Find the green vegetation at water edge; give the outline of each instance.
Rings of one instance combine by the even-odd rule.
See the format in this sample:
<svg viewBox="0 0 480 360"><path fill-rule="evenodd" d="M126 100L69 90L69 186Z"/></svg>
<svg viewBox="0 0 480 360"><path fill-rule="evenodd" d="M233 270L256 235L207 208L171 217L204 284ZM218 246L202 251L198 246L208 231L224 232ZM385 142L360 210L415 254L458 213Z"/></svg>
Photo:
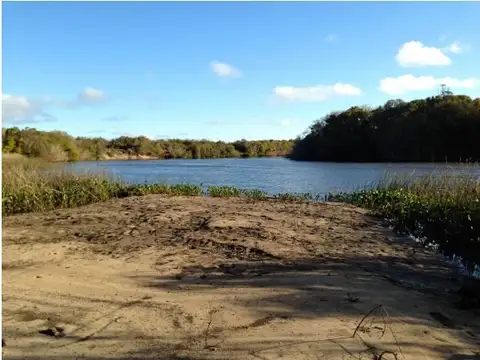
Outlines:
<svg viewBox="0 0 480 360"><path fill-rule="evenodd" d="M354 106L345 111L331 113L313 123L306 135L297 139L289 158L296 160L350 162L480 162L480 98L475 99L462 95L444 95L406 102L401 100L389 100L382 106L371 108Z"/></svg>
<svg viewBox="0 0 480 360"><path fill-rule="evenodd" d="M75 207L116 198L154 194L193 196L232 197L243 197L251 199L262 199L271 198L286 201L302 201L312 197L308 194L280 194L270 198L265 192L258 190L239 189L229 186L210 186L204 190L202 186L186 184L169 185L163 184L142 184L134 185L109 179L103 175L87 173L80 175L65 171L60 171L54 168L50 169L47 164L43 164L37 159L31 159L20 156L3 156L2 172L3 179L2 194L2 211L5 215L18 213L35 212Z"/></svg>
<svg viewBox="0 0 480 360"><path fill-rule="evenodd" d="M152 140L144 136L133 137L123 136L110 140L98 138L73 137L63 132L57 131L47 132L29 128L21 129L15 127L2 129L2 152L9 154L22 154L28 157L41 158L52 162L86 160L125 159L191 159L214 158L249 157L284 156L289 153L293 145L293 140L266 140L252 141L242 140L230 143L219 141L170 139L172 140Z"/></svg>
<svg viewBox="0 0 480 360"><path fill-rule="evenodd" d="M412 235L422 240L424 245L436 245L444 255L449 256L455 255L461 257L464 265L472 272L476 265L480 265L480 182L478 178L467 175L453 174L433 175L417 178L386 177L377 186L352 193L343 193L330 195L326 200L344 202L369 209L376 215L389 219L394 228L398 232Z"/></svg>

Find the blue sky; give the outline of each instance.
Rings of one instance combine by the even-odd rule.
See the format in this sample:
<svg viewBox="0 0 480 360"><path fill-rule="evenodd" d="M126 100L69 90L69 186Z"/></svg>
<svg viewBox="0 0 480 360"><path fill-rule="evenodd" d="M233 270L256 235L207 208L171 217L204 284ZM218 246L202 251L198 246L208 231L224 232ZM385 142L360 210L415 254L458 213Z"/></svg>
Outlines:
<svg viewBox="0 0 480 360"><path fill-rule="evenodd" d="M391 98L413 99L436 94L441 83L447 83L453 92L480 97L480 20L480 3L418 3L226 2L196 3L178 2L3 2L3 126L35 127L42 130L62 130L76 136L100 136L109 138L124 135L145 135L151 138L204 138L216 140L293 138L302 133L316 119L331 111L345 109L353 105L378 105Z"/></svg>

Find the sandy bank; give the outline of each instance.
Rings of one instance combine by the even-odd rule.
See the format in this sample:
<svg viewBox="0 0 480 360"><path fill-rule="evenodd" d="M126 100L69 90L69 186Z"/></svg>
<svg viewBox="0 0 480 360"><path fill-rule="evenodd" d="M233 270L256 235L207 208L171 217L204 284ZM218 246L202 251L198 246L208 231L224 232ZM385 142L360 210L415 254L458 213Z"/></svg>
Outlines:
<svg viewBox="0 0 480 360"><path fill-rule="evenodd" d="M327 204L290 204L271 201L253 202L240 199L144 196L106 202L75 209L5 217L3 223L3 330L7 346L2 349L6 359L374 359L384 352L383 359L394 359L393 352L400 359L470 359L480 347L480 315L471 311L461 311L453 308L445 292L458 286L451 269L426 250L397 239L363 211L350 206ZM58 327L56 337L40 334L39 330ZM366 319L352 336L363 316L380 304L379 309Z"/></svg>

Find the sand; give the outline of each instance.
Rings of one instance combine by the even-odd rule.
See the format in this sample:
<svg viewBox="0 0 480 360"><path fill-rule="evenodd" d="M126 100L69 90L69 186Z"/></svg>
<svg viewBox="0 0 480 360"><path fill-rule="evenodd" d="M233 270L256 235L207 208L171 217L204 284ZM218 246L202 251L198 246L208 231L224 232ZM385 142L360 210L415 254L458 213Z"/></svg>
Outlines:
<svg viewBox="0 0 480 360"><path fill-rule="evenodd" d="M293 204L270 201L253 202L249 200L200 197L165 197L153 195L115 200L74 209L3 217L3 337L7 345L2 348L4 359L375 359L473 359L480 348L480 314L472 310L459 310L452 305L452 291L458 288L458 273L438 256L407 239L397 237L379 221L360 209L342 204Z"/></svg>

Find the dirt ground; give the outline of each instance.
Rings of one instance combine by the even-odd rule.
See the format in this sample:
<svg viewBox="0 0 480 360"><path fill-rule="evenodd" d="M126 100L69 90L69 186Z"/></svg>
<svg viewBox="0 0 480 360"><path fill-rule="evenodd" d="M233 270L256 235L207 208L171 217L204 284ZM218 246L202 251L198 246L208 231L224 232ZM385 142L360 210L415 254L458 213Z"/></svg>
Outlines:
<svg viewBox="0 0 480 360"><path fill-rule="evenodd" d="M458 288L457 273L438 257L408 240L397 237L363 210L340 204L290 204L271 201L255 202L239 199L165 197L152 195L105 202L76 209L3 217L3 337L7 345L2 348L4 359L354 359L437 359L460 360L474 359L480 348L480 314L471 310L458 310L452 304L450 290Z"/></svg>

